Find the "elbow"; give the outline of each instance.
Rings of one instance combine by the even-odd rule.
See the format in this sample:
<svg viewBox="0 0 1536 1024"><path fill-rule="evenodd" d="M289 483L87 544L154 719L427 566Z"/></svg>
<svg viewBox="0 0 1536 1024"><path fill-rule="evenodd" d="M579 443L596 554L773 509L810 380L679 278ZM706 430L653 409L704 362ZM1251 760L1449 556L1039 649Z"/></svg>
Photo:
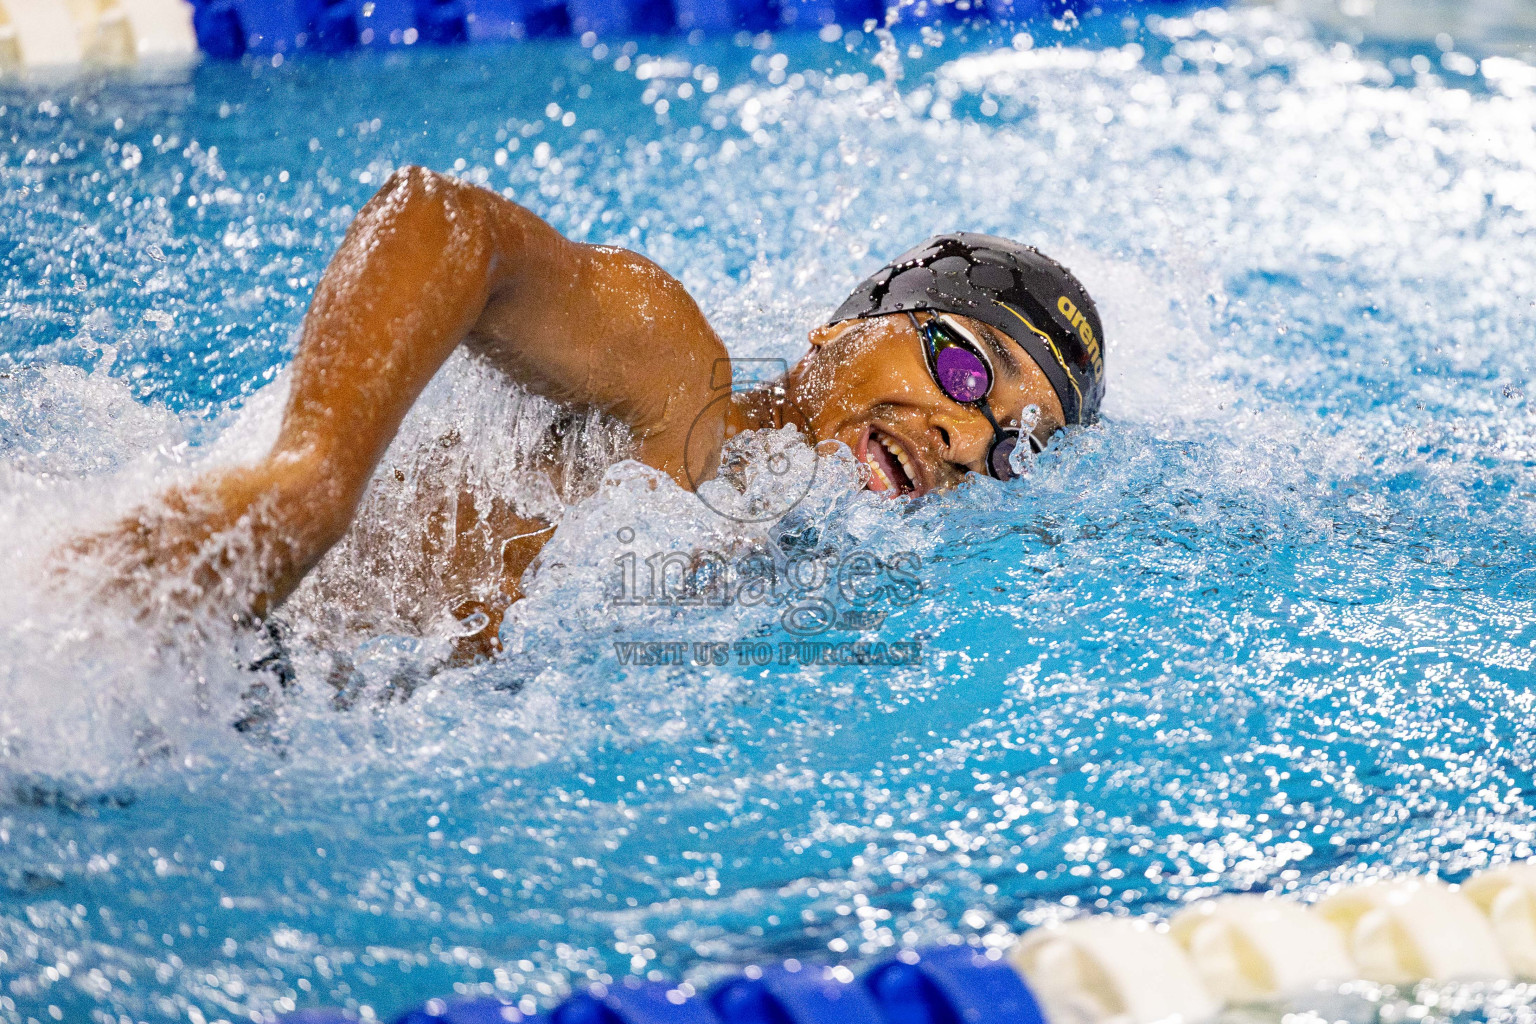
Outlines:
<svg viewBox="0 0 1536 1024"><path fill-rule="evenodd" d="M496 244L491 202L500 198L483 189L418 165L409 165L394 171L356 218L349 232L370 249L387 238L409 241L410 259L418 268L417 273L471 275L476 265L488 270Z"/></svg>
<svg viewBox="0 0 1536 1024"><path fill-rule="evenodd" d="M405 164L395 169L385 180L375 194L382 195L404 189L420 188L428 182L444 179L444 176L424 166L416 164Z"/></svg>
<svg viewBox="0 0 1536 1024"><path fill-rule="evenodd" d="M359 219L377 217L385 220L418 224L429 219L444 224L464 219L475 211L478 199L483 190L446 175L418 165L407 165L393 172L360 213Z"/></svg>
<svg viewBox="0 0 1536 1024"><path fill-rule="evenodd" d="M423 166L411 164L403 166L394 171L380 188L377 195L381 196L399 193L406 197L421 197L448 190L457 184L455 180Z"/></svg>

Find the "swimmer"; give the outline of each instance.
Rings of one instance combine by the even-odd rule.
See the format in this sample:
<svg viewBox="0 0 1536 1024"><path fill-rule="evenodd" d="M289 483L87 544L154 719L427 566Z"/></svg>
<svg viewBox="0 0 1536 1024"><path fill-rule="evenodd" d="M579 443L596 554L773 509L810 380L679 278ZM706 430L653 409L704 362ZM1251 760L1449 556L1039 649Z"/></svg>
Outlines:
<svg viewBox="0 0 1536 1024"><path fill-rule="evenodd" d="M716 402L718 382L729 379L728 352L682 284L652 262L623 248L570 242L533 213L490 191L418 168L398 171L360 211L317 286L302 325L289 396L275 446L255 465L219 470L164 494L106 531L74 542L68 552L107 561L117 589L143 604L189 602L262 618L283 601L348 529L384 453L418 396L453 351L462 344L529 391L575 408L602 410L630 428L637 458L690 490L715 474L723 441L739 432L791 424L814 442L840 440L867 470L867 489L893 500L951 488L969 473L1010 480L1057 430L1096 420L1103 392L1102 328L1092 300L1070 272L1031 248L993 236L961 233L936 236L875 273L809 336L810 350L775 386ZM493 652L502 611L521 595L520 579L555 527L482 495L464 495L479 527L443 553L441 572L454 580L482 565L485 546L500 553L496 600L450 610L457 618L484 611L487 625L468 641L482 654Z"/></svg>

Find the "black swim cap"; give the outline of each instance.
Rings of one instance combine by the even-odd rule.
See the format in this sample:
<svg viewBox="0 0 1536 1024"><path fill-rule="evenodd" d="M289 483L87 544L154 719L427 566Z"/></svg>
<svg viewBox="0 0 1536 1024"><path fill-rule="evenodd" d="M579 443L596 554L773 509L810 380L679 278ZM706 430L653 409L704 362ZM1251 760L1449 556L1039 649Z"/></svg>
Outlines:
<svg viewBox="0 0 1536 1024"><path fill-rule="evenodd" d="M837 309L827 324L905 311L926 310L973 317L999 330L1017 342L1043 370L1060 400L1068 425L1096 422L1104 390L1101 322L1091 297L1068 270L1033 248L999 237L965 231L935 236L901 256L863 282Z"/></svg>

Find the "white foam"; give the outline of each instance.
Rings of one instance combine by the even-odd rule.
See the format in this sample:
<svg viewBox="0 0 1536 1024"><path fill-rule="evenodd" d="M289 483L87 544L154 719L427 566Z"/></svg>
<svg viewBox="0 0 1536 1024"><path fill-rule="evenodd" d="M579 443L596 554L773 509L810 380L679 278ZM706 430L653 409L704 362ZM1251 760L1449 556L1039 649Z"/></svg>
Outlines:
<svg viewBox="0 0 1536 1024"><path fill-rule="evenodd" d="M591 101L559 97L577 123L443 113L432 126L339 122L328 104L292 111L293 145L214 154L212 139L267 137L277 99L309 87L293 67L241 66L226 118L193 105L180 139L41 97L10 113L27 142L0 171L25 237L4 321L36 364L0 382L0 573L0 771L53 784L194 788L193 812L274 805L206 842L270 842L274 814L342 818L353 808L446 803L483 781L491 802L454 808L527 827L556 862L598 856L592 825L643 816L647 842L693 850L680 805L752 837L749 866L636 868L637 907L585 902L553 868L534 881L526 974L554 991L622 940L686 965L711 950L752 957L789 936L849 956L998 927L1064 888L1119 911L1223 888L1299 888L1315 895L1362 860L1471 866L1530 840L1520 780L1530 583L1502 561L1530 535L1536 268L1530 94L1519 66L1491 64L1495 92L1459 90L1447 76L1384 86L1382 67L1267 9L1162 24L1170 65L1070 46L965 55L932 77L890 39L881 62L750 75L708 94L709 74L625 82L596 71ZM284 384L253 393L356 203L407 152L509 192L578 237L638 246L685 279L737 355L795 360L816 324L863 274L932 232L962 228L1012 235L1058 256L1084 278L1104 312L1110 385L1105 424L1054 444L1029 479L905 507L850 493L846 452L811 453L775 436L742 439L743 486L773 497L766 460L818 471L795 519L779 526L727 519L632 462L592 471L587 499L539 486L518 448L553 415L456 360L408 423L353 534L286 611L299 684L255 731L231 730L260 640L211 624L163 643L112 607L60 599L38 579L48 550L202 468L257 456L274 432ZM612 601L618 558L816 551L853 546L920 553L930 586L897 623L927 643L925 665L883 673L625 665L612 641L784 639L779 607ZM468 480L563 520L491 663L446 669L442 595L371 571L364 536L398 537L403 561L422 500ZM161 994L253 1015L321 977L294 929L182 968L64 923L45 928L11 916L35 979L66 950L131 969L136 983L101 998L101 1008L138 1020ZM407 882L479 862L381 821L356 826L393 861L293 861L292 878L329 887L315 920L368 905L393 943L421 922ZM154 360L179 329L217 349L194 372L219 394L210 410L171 414L145 395L186 386ZM466 889L443 895L432 929L459 944L431 961L456 983L479 983L466 958L487 956L451 904L494 912ZM586 761L603 761L680 787L564 803ZM52 158L79 128L103 180L59 188ZM654 129L628 87L658 89L705 120ZM454 57L397 55L344 63L369 84ZM377 622L332 625L325 597L343 590ZM336 706L335 654L369 699ZM556 915L570 947L532 952ZM615 455L619 440L585 420L595 448ZM1012 881L1010 846L1023 846L1032 873ZM551 784L547 799L512 790L524 776ZM276 908L292 891L247 884ZM98 253L110 269L67 277Z"/></svg>

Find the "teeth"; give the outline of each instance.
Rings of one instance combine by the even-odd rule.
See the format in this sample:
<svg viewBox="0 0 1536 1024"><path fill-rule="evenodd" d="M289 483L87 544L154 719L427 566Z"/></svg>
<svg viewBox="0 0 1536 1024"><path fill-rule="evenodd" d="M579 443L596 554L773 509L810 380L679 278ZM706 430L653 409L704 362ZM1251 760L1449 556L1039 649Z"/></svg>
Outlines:
<svg viewBox="0 0 1536 1024"><path fill-rule="evenodd" d="M891 490L895 487L886 476L882 469L874 458L870 456L866 456L866 462L877 482L883 486L879 486L879 491L883 492Z"/></svg>
<svg viewBox="0 0 1536 1024"><path fill-rule="evenodd" d="M912 464L902 449L881 435L872 433L871 440L878 441L889 454L902 468L909 483L914 482L916 477ZM870 470L874 481L878 486L878 490L882 493L900 490L897 484L892 481L872 454L866 454L865 460Z"/></svg>
<svg viewBox="0 0 1536 1024"><path fill-rule="evenodd" d="M909 479L915 479L912 465L902 449L881 437L880 442L885 449L894 456L905 471Z"/></svg>
<svg viewBox="0 0 1536 1024"><path fill-rule="evenodd" d="M880 442L885 449L897 462L902 467L908 481L915 481L915 473L911 463L901 448L881 437Z"/></svg>

